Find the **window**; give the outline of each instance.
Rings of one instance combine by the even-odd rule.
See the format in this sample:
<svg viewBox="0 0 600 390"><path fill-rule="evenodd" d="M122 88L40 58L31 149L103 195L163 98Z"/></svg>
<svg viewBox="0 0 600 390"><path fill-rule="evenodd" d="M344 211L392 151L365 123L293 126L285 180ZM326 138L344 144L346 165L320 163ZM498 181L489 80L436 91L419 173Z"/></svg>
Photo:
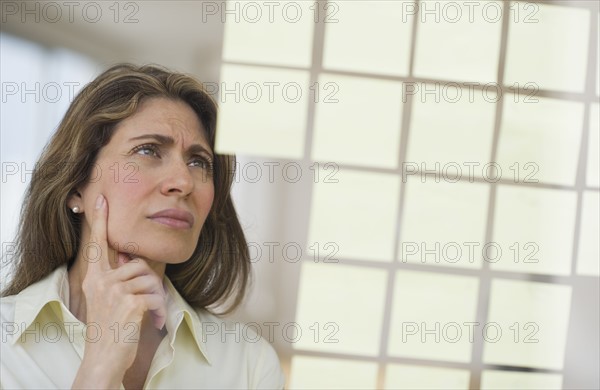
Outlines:
<svg viewBox="0 0 600 390"><path fill-rule="evenodd" d="M2 99L0 119L1 137L1 155L2 171L1 204L2 224L1 228L2 254L4 261L10 257L23 197L33 169L40 152L53 133L73 98L84 85L91 81L101 68L88 58L64 49L49 49L34 43L2 33L0 37L1 56L0 63L2 86ZM2 267L2 282L7 275Z"/></svg>
<svg viewBox="0 0 600 390"><path fill-rule="evenodd" d="M301 244L302 260L279 252L282 295L290 307L280 308L285 321L296 325L277 347L289 369L290 388L567 388L598 385L597 369L581 370L598 363L598 303L599 256L598 251L598 4L594 2L455 2L433 1L406 2L370 1L284 2L270 14L257 3L229 1L225 20L225 41L219 99L222 110L217 149L240 153L242 181L246 167L265 174L269 167L293 167L304 175L294 182L289 174L270 186L289 195L277 204L280 236Z"/></svg>

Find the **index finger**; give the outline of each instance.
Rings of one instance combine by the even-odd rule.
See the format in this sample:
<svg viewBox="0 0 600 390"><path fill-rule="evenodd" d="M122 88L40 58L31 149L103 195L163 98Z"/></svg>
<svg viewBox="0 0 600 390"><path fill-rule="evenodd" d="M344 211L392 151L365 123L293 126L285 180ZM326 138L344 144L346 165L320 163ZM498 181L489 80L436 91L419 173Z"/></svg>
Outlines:
<svg viewBox="0 0 600 390"><path fill-rule="evenodd" d="M107 271L111 269L108 257L107 228L107 204L106 200L102 194L99 194L95 204L95 208L93 212L90 238L88 246L84 252L83 257L88 262L87 273L94 272Z"/></svg>

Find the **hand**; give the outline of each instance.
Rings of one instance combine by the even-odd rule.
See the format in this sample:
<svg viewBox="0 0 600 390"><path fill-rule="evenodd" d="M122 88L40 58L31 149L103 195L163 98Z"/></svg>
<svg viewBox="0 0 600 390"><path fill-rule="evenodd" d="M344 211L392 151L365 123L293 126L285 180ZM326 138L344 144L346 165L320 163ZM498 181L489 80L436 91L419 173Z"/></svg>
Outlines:
<svg viewBox="0 0 600 390"><path fill-rule="evenodd" d="M83 361L73 386L103 386L90 380L90 374L96 378L110 378L109 383L113 386L119 386L125 373L135 360L144 313L148 311L155 327L159 329L163 329L166 319L166 310L165 293L161 279L143 259L135 258L130 261L126 254L117 253L120 266L113 270L110 265L107 235L108 206L105 198L100 194L93 214L90 239L82 260L87 261L87 270L82 283L82 290L85 296L86 308L86 321L91 334L87 336ZM87 372L84 377L82 370Z"/></svg>

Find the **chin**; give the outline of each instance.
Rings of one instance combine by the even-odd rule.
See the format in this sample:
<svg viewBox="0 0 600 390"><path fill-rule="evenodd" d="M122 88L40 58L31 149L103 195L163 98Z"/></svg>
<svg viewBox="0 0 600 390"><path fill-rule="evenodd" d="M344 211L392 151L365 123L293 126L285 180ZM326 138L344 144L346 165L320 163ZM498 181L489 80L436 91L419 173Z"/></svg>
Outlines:
<svg viewBox="0 0 600 390"><path fill-rule="evenodd" d="M154 261L169 264L177 264L185 262L193 255L194 249L188 250L164 250L164 248L158 248L153 251L151 250L146 253L146 251L141 251L140 257L148 259Z"/></svg>

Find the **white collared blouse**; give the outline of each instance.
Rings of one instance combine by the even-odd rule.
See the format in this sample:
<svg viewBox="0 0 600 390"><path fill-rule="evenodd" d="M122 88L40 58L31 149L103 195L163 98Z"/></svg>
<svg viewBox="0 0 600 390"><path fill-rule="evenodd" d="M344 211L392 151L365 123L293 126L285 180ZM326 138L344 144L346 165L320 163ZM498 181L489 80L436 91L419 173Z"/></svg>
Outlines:
<svg viewBox="0 0 600 390"><path fill-rule="evenodd" d="M235 329L235 325L229 325L223 320L203 310L193 308L181 297L166 275L163 280L167 296L167 334L160 344L153 359L143 389L283 389L284 379L277 355L269 343L256 334L249 336L247 328L243 338L218 330ZM32 388L39 389L70 389L82 360L85 346L85 337L95 338L93 329L85 332L85 326L68 310L69 290L67 266L63 265L42 280L26 288L18 294L0 299L1 342L0 347L0 389ZM114 327L115 337L126 338L132 329Z"/></svg>

